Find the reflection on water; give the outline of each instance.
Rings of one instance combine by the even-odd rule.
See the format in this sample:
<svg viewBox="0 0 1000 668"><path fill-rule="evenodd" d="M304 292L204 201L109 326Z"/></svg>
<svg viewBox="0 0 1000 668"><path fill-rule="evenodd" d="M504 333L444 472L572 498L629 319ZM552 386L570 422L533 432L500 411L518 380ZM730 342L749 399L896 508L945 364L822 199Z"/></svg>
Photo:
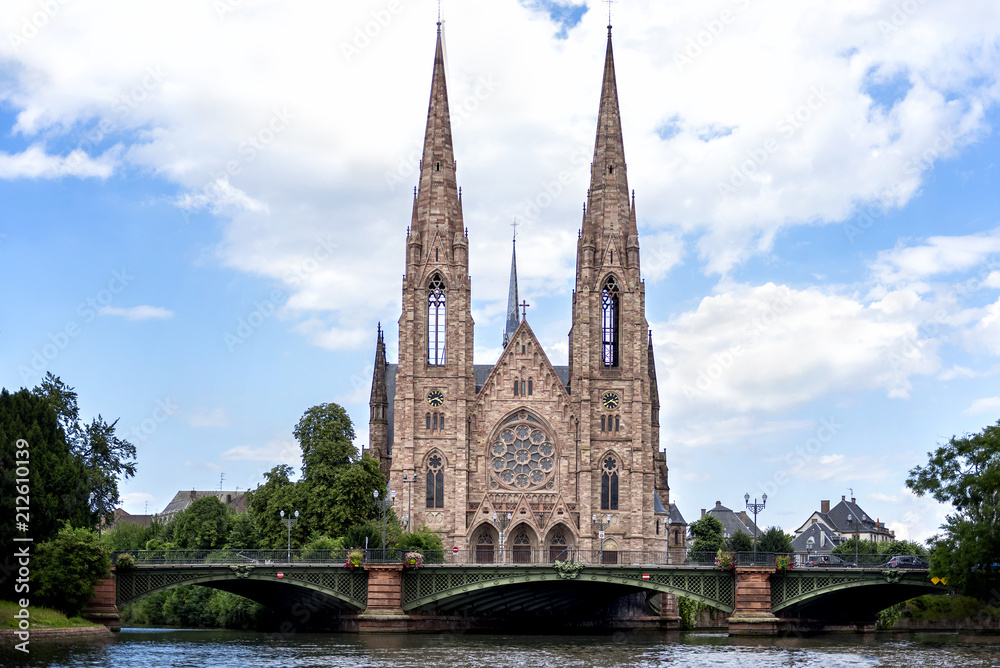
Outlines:
<svg viewBox="0 0 1000 668"><path fill-rule="evenodd" d="M802 638L730 638L724 634L635 632L579 636L482 635L474 634L372 635L267 634L199 630L127 629L112 640L45 645L33 642L29 657L7 647L0 648L0 665L131 668L201 667L385 667L456 668L470 666L541 668L572 666L701 668L705 667L774 668L792 666L799 668L950 666L1000 667L1000 637L963 635L836 635Z"/></svg>

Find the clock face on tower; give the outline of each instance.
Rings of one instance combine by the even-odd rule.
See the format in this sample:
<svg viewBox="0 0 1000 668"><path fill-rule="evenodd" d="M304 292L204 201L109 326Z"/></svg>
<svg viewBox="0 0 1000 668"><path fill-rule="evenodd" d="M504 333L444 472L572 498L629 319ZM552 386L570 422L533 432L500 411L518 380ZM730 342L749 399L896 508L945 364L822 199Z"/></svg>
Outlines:
<svg viewBox="0 0 1000 668"><path fill-rule="evenodd" d="M442 391L437 389L433 389L428 392L427 397L427 403L432 407L440 407L444 402L444 395Z"/></svg>
<svg viewBox="0 0 1000 668"><path fill-rule="evenodd" d="M608 391L602 395L602 404L606 409L611 410L617 409L620 402L619 396L616 392Z"/></svg>

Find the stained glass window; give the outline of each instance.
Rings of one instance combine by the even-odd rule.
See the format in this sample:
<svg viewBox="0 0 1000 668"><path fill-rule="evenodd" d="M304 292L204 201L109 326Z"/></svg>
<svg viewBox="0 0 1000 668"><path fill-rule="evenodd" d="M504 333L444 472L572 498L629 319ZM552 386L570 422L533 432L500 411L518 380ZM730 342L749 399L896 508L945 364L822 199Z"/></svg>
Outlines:
<svg viewBox="0 0 1000 668"><path fill-rule="evenodd" d="M601 491L601 510L618 510L619 482L618 466L615 458L609 456L603 463L602 468Z"/></svg>
<svg viewBox="0 0 1000 668"><path fill-rule="evenodd" d="M606 279L602 292L602 360L605 367L617 367L619 363L619 288L614 276L610 276Z"/></svg>
<svg viewBox="0 0 1000 668"><path fill-rule="evenodd" d="M538 423L525 412L520 412L507 422L491 440L489 448L491 483L491 489L531 490L552 487L555 468L555 450L552 439L541 427Z"/></svg>
<svg viewBox="0 0 1000 668"><path fill-rule="evenodd" d="M443 282L439 274L434 274L429 285L428 304L428 364L435 366L445 364L446 316L446 300Z"/></svg>
<svg viewBox="0 0 1000 668"><path fill-rule="evenodd" d="M444 485L443 462L442 457L435 452L428 460L426 479L426 508L444 508Z"/></svg>

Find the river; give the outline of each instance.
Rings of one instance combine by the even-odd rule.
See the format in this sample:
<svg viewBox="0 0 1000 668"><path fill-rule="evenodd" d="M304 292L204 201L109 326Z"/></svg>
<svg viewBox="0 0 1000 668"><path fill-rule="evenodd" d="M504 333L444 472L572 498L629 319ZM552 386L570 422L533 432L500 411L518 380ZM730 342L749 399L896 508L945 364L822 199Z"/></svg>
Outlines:
<svg viewBox="0 0 1000 668"><path fill-rule="evenodd" d="M125 629L112 640L43 645L33 641L30 656L12 651L9 646L0 650L1 665L78 668L223 668L346 667L397 668L413 666L422 668L509 667L526 668L573 667L642 668L651 667L828 668L933 666L939 668L962 666L1000 667L1000 637L947 634L832 635L803 638L729 638L725 634L633 632L604 635L542 635L442 634L392 635L304 634L274 635L246 632L161 629Z"/></svg>

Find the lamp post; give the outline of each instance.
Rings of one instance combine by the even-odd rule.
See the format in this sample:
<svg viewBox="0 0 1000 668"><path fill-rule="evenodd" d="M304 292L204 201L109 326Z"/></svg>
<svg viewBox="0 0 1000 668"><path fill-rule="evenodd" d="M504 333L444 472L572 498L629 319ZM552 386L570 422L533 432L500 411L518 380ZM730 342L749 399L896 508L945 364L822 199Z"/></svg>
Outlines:
<svg viewBox="0 0 1000 668"><path fill-rule="evenodd" d="M592 517L592 521L598 530L599 542L599 563L603 564L603 544L605 537L605 527L609 526L612 518L611 514L606 514L603 518L595 514Z"/></svg>
<svg viewBox="0 0 1000 668"><path fill-rule="evenodd" d="M848 514L847 521L853 530L855 542L855 565L857 565L859 561L859 546L860 538L859 527L854 523L852 514Z"/></svg>
<svg viewBox="0 0 1000 668"><path fill-rule="evenodd" d="M377 507L381 514L382 526L382 541L381 545L382 553L382 559L386 559L384 553L386 541L386 524L387 512L390 506L394 504L396 494L394 489L380 499L380 494L379 490L373 490L373 497Z"/></svg>
<svg viewBox="0 0 1000 668"><path fill-rule="evenodd" d="M511 513L502 514L493 513L491 518L493 523L498 530L499 534L501 564L505 563L504 547L505 539L505 532L511 523L512 517Z"/></svg>
<svg viewBox="0 0 1000 668"><path fill-rule="evenodd" d="M749 493L745 493L745 497L746 508L752 512L754 516L754 531L753 554L753 564L756 565L757 535L758 531L757 524L757 514L762 511L765 507L767 495L763 493L761 503L757 503L756 497L753 504L750 503L750 497Z"/></svg>
<svg viewBox="0 0 1000 668"><path fill-rule="evenodd" d="M411 500L412 484L418 481L418 475L415 471L411 477L404 473L403 478L403 482L407 485L408 495L408 508L406 520L406 526L407 532L411 532L410 518L412 517L412 502Z"/></svg>
<svg viewBox="0 0 1000 668"><path fill-rule="evenodd" d="M287 559L289 563L291 563L290 552L290 533L291 527L297 523L299 515L299 510L294 510L294 517L290 516L285 519L285 511L282 509L279 513L281 520L287 527L287 533L288 537L287 542Z"/></svg>

